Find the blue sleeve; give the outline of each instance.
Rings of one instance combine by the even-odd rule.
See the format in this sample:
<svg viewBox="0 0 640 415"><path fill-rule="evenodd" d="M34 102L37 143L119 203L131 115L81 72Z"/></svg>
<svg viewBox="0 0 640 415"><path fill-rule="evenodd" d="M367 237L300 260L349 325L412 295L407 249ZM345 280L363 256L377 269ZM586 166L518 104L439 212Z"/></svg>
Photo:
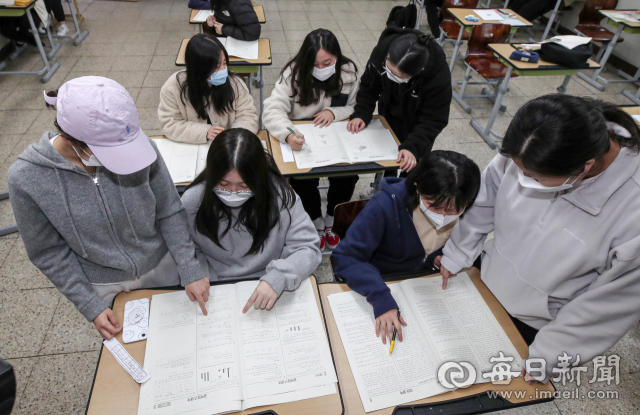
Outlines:
<svg viewBox="0 0 640 415"><path fill-rule="evenodd" d="M210 10L212 9L210 0L189 0L188 7L192 9L201 10Z"/></svg>
<svg viewBox="0 0 640 415"><path fill-rule="evenodd" d="M390 291L379 271L370 261L374 253L378 248L384 237L385 229L385 213L381 206L374 198L368 202L363 210L356 218L348 230L345 238L338 245L332 255L334 266L334 273L345 280L351 289L366 297L367 301L373 306L375 318L390 310L399 308Z"/></svg>

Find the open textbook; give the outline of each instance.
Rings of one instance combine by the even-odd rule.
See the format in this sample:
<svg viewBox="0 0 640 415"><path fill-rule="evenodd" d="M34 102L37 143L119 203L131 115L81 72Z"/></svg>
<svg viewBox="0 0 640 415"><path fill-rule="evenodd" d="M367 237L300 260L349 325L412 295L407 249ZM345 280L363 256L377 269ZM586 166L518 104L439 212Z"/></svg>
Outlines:
<svg viewBox="0 0 640 415"><path fill-rule="evenodd" d="M152 377L141 386L138 415L210 415L322 396L336 393L337 379L327 339L310 279L305 279L297 290L283 293L272 310L256 310L252 307L245 315L241 311L259 282L253 281L211 286L207 305L208 315L204 316L197 302L191 302L184 291L152 296L148 336L143 369Z"/></svg>
<svg viewBox="0 0 640 415"><path fill-rule="evenodd" d="M383 345L380 338L375 336L373 308L362 295L352 291L330 295L328 298L365 411L369 412L410 402L449 391L438 382L438 369L445 362L468 362L477 370L476 383L489 382L491 378L484 378L481 374L490 372L494 364L490 362L490 357L498 357L501 351L505 357L513 357L513 361L509 363L512 372L521 373L520 356L480 294L466 273L460 273L457 277L449 279L446 291L441 289L442 278L425 278L411 279L389 285L392 295L397 302L407 326L402 326L403 342L396 341L393 353L389 353L388 345Z"/></svg>
<svg viewBox="0 0 640 415"><path fill-rule="evenodd" d="M230 37L219 37L218 39L226 49L229 56L237 57L244 59L259 59L259 40L251 41L246 41L238 40L234 38Z"/></svg>
<svg viewBox="0 0 640 415"><path fill-rule="evenodd" d="M316 127L311 124L296 124L295 128L304 135L305 143L300 151L294 153L296 164L299 169L318 167L341 163L354 163L374 161L388 161L397 159L398 151L398 146L389 130L384 127L379 119L373 119L365 129L356 134L351 134L347 129L348 122L335 122L324 128Z"/></svg>
<svg viewBox="0 0 640 415"><path fill-rule="evenodd" d="M211 141L204 144L190 144L177 142L165 138L161 139L153 139L157 146L159 151L167 166L172 179L176 183L192 182L206 167L206 160Z"/></svg>

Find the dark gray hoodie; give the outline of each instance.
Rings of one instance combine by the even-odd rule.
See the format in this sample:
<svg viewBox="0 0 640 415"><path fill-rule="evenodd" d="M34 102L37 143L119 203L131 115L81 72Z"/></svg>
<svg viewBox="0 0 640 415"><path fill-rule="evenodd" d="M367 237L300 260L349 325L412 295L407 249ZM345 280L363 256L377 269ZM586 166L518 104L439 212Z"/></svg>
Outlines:
<svg viewBox="0 0 640 415"><path fill-rule="evenodd" d="M49 142L57 134L47 131L38 143L30 145L10 168L8 175L10 198L19 230L30 259L76 307L90 322L109 306L93 289L92 283L105 284L133 280L153 269L169 250L176 261L182 285L186 285L206 276L198 264L187 224L187 215L164 162L153 142L158 158L154 163L140 171L129 175L117 175L102 167L96 169L95 180L90 174L67 161Z"/></svg>

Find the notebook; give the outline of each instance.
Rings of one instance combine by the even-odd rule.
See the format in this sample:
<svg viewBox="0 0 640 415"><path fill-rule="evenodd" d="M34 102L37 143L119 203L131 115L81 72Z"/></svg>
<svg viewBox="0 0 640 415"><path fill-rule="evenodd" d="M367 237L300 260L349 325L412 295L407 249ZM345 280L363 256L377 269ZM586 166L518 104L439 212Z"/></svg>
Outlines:
<svg viewBox="0 0 640 415"><path fill-rule="evenodd" d="M311 124L298 124L294 127L305 136L305 144L300 151L292 152L298 169L302 169L318 167L341 163L356 163L374 161L389 161L396 160L398 155L398 146L390 131L384 127L379 119L374 119L364 130L356 134L351 134L347 129L348 122L335 122L326 127L315 127ZM284 154L287 150L285 142L280 144Z"/></svg>
<svg viewBox="0 0 640 415"><path fill-rule="evenodd" d="M244 59L254 59L254 60L259 58L259 40L251 41L242 41L231 37L219 38L218 39L223 45L227 51L228 55L231 56Z"/></svg>
<svg viewBox="0 0 640 415"><path fill-rule="evenodd" d="M444 387L438 380L438 369L446 362L468 362L476 369L476 377L468 383L480 383L492 381L482 375L492 372L492 357L499 357L501 353L512 361L507 364L514 377L521 374L521 357L469 277L466 273L461 273L456 277L449 279L447 289L441 290L442 279L437 277L411 279L388 285L407 325L402 328L403 342L396 341L393 353L389 354L389 344L383 345L380 338L375 335L375 321L372 307L362 295L352 291L329 295L328 300L337 325L365 412L369 412L407 403L453 390Z"/></svg>
<svg viewBox="0 0 640 415"><path fill-rule="evenodd" d="M138 415L209 415L239 411L253 407L294 401L337 393L336 387L337 377L317 302L310 279L305 279L295 291L285 291L271 310L251 309L244 315L242 309L260 281L251 281L211 286L207 307L208 315L204 316L198 303L190 301L184 291L152 296L149 328L143 368L152 377L141 386Z"/></svg>
<svg viewBox="0 0 640 415"><path fill-rule="evenodd" d="M212 10L200 10L193 19L194 22L205 22L208 18L209 17L214 16L214 11Z"/></svg>
<svg viewBox="0 0 640 415"><path fill-rule="evenodd" d="M186 183L191 182L206 168L206 160L211 143L211 140L204 144L190 144L177 142L163 138L158 139L153 139L165 162L174 183ZM267 152L266 141L260 140L263 147Z"/></svg>

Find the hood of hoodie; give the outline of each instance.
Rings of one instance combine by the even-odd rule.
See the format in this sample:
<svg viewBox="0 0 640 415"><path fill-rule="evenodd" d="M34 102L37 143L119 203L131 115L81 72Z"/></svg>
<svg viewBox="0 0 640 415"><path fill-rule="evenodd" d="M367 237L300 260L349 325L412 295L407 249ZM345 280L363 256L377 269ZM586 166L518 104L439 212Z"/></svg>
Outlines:
<svg viewBox="0 0 640 415"><path fill-rule="evenodd" d="M73 171L83 174L88 174L86 171L74 165L68 161L51 145L50 140L60 134L52 132L45 132L38 143L35 143L28 146L25 151L18 156L18 160L23 160L36 165L49 168Z"/></svg>

